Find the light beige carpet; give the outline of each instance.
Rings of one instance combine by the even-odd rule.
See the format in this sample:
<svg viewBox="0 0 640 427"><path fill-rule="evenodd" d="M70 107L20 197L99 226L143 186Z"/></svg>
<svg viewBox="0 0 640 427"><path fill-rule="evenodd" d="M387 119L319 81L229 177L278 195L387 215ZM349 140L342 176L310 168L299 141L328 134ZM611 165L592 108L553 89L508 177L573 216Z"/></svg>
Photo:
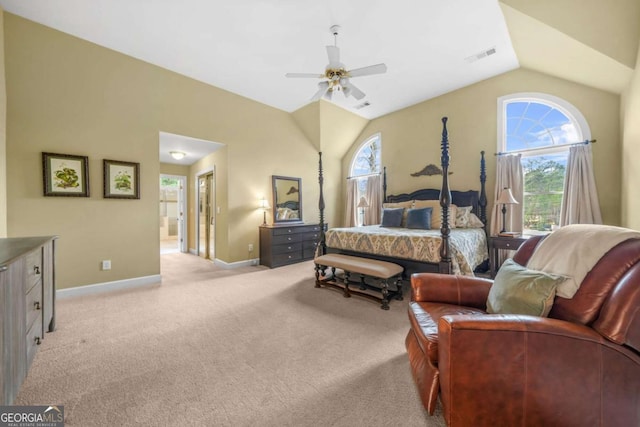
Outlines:
<svg viewBox="0 0 640 427"><path fill-rule="evenodd" d="M57 301L57 331L46 335L15 404L59 404L65 406L66 426L90 426L444 426L441 414L431 417L423 410L410 374L403 341L408 328L406 301L392 301L390 311L382 311L376 303L356 297L347 299L335 290L314 288L313 263L307 262L271 270L260 267L247 267L240 271L221 270L193 255L173 254L162 256L163 283L146 288Z"/></svg>

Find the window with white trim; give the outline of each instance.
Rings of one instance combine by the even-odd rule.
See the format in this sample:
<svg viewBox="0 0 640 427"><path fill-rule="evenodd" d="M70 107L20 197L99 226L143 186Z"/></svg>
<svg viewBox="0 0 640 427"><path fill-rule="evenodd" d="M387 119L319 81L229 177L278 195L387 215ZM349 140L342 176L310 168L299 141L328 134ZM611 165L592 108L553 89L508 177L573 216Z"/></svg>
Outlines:
<svg viewBox="0 0 640 427"><path fill-rule="evenodd" d="M373 174L377 174L381 172L381 135L378 133L364 141L354 155L349 172L349 176L357 180L357 195L354 201L357 204L361 197L366 195L367 178ZM364 223L364 218L361 218L363 211L358 212L359 224Z"/></svg>
<svg viewBox="0 0 640 427"><path fill-rule="evenodd" d="M559 224L565 174L569 149L572 144L587 140L591 138L589 126L579 110L563 99L542 93L520 93L498 98L498 151L502 153L520 153L524 176L523 231L532 233L551 230L553 226Z"/></svg>

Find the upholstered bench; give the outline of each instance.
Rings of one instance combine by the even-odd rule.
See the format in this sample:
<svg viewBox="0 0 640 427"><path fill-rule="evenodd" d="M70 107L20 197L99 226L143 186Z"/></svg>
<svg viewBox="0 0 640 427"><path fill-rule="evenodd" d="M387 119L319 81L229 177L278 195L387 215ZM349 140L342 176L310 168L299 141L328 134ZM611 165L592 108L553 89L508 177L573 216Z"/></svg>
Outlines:
<svg viewBox="0 0 640 427"><path fill-rule="evenodd" d="M344 297L349 297L354 294L381 302L381 309L389 310L389 298L393 297L402 301L402 285L400 281L402 277L403 267L393 263L389 262L366 258L333 253L315 257L315 263L316 287L327 286L342 290ZM359 288L363 290L375 290L381 292L381 298L371 294L350 289L351 277L354 273L360 275ZM380 288L367 284L366 278L378 279L380 283ZM335 273L336 269L344 270L344 277L341 281ZM389 290L389 280L393 280L396 290ZM326 274L326 268L331 268L331 275Z"/></svg>

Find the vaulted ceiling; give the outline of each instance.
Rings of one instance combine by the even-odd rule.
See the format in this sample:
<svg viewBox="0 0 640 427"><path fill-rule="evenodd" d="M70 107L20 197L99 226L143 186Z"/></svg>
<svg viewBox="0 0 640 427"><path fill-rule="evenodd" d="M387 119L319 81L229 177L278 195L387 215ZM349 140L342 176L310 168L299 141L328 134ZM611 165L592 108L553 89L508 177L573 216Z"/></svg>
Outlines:
<svg viewBox="0 0 640 427"><path fill-rule="evenodd" d="M302 110L316 91L319 80L285 78L287 72L323 73L328 61L325 46L335 44L328 27L338 23L342 28L336 41L341 50L341 61L349 69L385 62L389 70L384 74L353 78L352 82L367 95L361 100L336 94L331 102L367 120L372 119L517 68L524 67L615 93L622 93L627 86L636 62L640 37L640 0L617 0L613 2L574 0L448 0L378 0L320 1L244 0L238 1L202 0L91 0L0 0L4 10L61 31L288 112Z"/></svg>

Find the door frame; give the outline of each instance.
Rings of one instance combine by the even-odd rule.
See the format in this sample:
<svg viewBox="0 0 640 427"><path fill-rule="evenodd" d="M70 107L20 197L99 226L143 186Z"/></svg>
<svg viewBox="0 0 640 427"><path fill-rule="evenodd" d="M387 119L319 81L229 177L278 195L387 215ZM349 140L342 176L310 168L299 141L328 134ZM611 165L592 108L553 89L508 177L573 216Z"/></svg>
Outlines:
<svg viewBox="0 0 640 427"><path fill-rule="evenodd" d="M195 204L194 214L195 234L195 254L199 256L200 252L200 224L199 217L200 213L199 209L200 203L199 178L213 173L213 194L216 194L215 188L216 184L215 171L215 166L198 171L195 174L194 186L195 190L194 192ZM216 197L214 197L212 201L212 214L214 218L217 214ZM215 256L215 236L218 236L214 228L214 258ZM217 221L214 221L214 227L216 227Z"/></svg>
<svg viewBox="0 0 640 427"><path fill-rule="evenodd" d="M187 227L188 219L186 202L187 200L186 194L187 188L187 176L180 175L166 174L161 173L160 178L164 177L177 179L179 181L178 198L178 210L180 217L177 222L178 226L178 231L179 251L185 254L188 250L187 247L188 244L187 239Z"/></svg>

